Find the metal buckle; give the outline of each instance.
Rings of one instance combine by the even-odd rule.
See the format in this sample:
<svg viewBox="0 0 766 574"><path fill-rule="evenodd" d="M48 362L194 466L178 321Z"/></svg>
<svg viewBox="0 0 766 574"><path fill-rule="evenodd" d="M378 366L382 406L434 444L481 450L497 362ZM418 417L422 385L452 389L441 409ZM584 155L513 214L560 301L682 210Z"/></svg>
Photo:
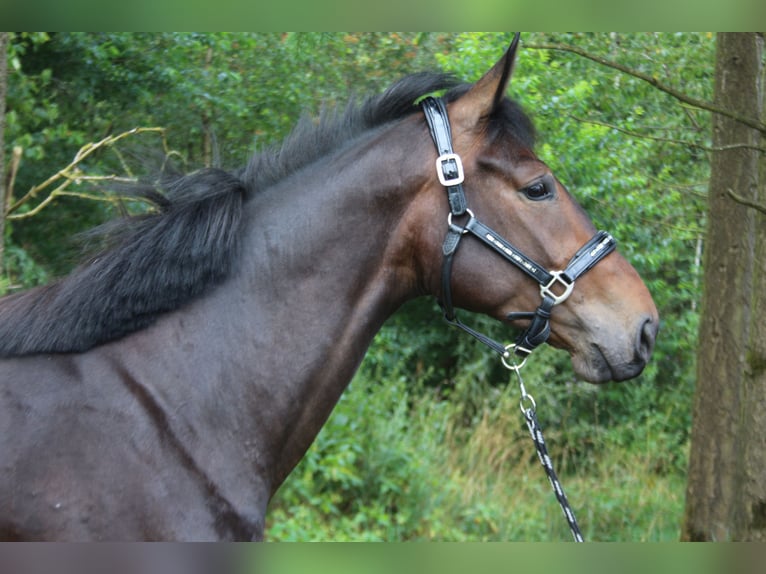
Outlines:
<svg viewBox="0 0 766 574"><path fill-rule="evenodd" d="M464 174L462 162L459 156L454 153L448 153L437 157L436 164L437 175L441 184L446 187L458 185L464 181ZM451 166L446 165L451 162L454 163L455 169L457 173L455 176L448 179L446 173L452 172Z"/></svg>
<svg viewBox="0 0 766 574"><path fill-rule="evenodd" d="M570 295L574 287L575 282L571 280L566 276L564 271L551 271L550 273L552 277L551 281L546 285L541 285L540 291L543 298L548 297L554 300L554 305L557 305L565 301ZM559 295L553 292L553 286L558 283L564 287L564 292Z"/></svg>

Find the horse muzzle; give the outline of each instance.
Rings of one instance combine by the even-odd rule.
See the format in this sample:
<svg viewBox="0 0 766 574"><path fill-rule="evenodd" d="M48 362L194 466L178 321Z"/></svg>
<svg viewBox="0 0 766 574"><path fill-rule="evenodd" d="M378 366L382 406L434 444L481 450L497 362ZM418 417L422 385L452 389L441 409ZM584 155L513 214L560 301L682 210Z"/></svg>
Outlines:
<svg viewBox="0 0 766 574"><path fill-rule="evenodd" d="M625 381L636 377L641 374L652 355L660 323L656 316L644 316L637 322L637 326L625 335L605 329L603 341L592 341L583 349L570 350L574 371L580 378L592 383L601 383L611 381Z"/></svg>

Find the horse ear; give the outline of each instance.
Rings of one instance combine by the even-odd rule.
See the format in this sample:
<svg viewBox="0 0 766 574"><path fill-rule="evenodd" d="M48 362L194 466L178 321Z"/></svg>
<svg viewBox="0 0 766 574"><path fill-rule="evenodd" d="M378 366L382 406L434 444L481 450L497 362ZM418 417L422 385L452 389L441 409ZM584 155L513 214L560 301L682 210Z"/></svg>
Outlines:
<svg viewBox="0 0 766 574"><path fill-rule="evenodd" d="M511 77L516 57L520 34L517 32L503 57L471 87L469 91L455 102L451 116L457 120L466 128L473 127L484 118L490 115L502 100L504 96Z"/></svg>

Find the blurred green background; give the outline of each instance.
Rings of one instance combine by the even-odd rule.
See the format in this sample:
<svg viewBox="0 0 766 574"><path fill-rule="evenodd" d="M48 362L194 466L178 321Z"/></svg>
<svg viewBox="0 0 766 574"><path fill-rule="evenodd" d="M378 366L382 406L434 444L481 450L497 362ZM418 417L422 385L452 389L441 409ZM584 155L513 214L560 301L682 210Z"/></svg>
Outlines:
<svg viewBox="0 0 766 574"><path fill-rule="evenodd" d="M454 0L425 0L417 3L395 0L383 3L358 3L335 0L321 2L290 0L277 3L230 0L215 3L174 0L139 0L124 4L77 0L62 2L54 0L0 0L0 12L5 29L94 30L139 30L143 31L182 30L277 31L355 30L360 31L401 30L415 31L502 30L510 29L533 30L652 30L659 31L712 29L727 30L751 30L755 23L764 21L766 6L760 0L732 0L725 2L706 0L650 0L643 2L615 2L607 0L559 0L542 3L519 0L484 0L467 3Z"/></svg>

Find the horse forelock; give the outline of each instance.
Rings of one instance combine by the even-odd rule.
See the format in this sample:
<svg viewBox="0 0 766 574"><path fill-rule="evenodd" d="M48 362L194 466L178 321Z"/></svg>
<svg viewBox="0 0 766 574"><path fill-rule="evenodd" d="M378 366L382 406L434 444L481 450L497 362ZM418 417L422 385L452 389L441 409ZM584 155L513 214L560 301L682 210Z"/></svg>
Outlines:
<svg viewBox="0 0 766 574"><path fill-rule="evenodd" d="M536 131L532 121L517 102L506 97L498 103L490 117L489 128L489 138L494 139L505 136L510 135L523 145L529 149L534 149L536 137Z"/></svg>

